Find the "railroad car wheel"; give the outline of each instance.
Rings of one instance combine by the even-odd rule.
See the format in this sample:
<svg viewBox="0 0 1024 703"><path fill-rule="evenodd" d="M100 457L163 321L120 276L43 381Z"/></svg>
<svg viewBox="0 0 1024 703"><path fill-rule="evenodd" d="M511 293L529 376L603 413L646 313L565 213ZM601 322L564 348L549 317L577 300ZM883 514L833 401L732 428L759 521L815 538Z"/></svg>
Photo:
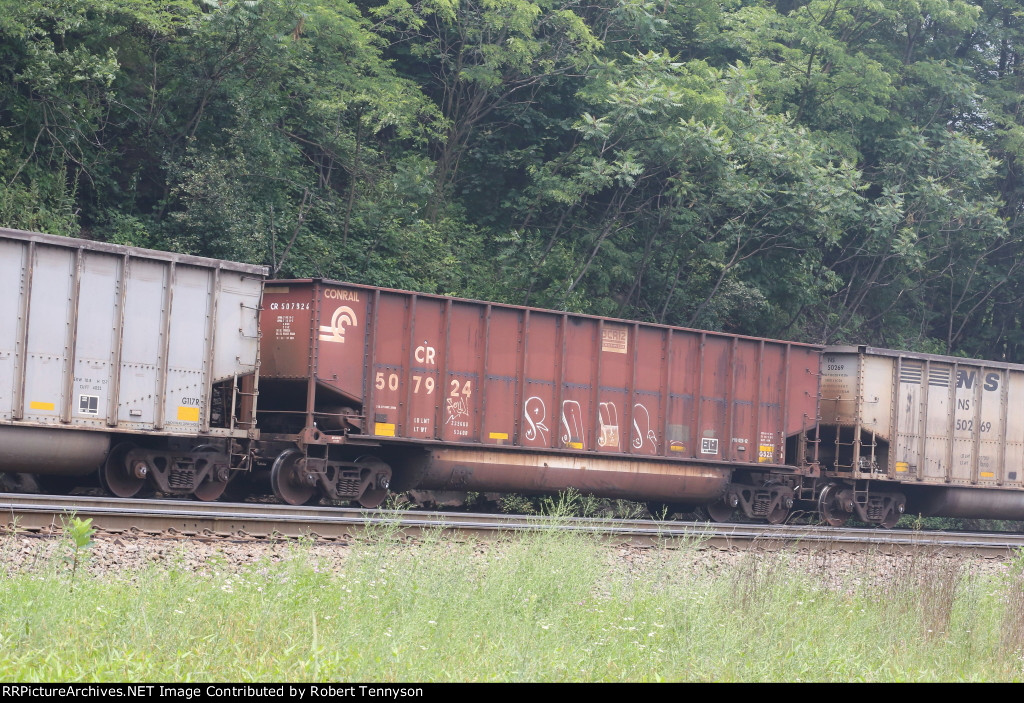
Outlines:
<svg viewBox="0 0 1024 703"><path fill-rule="evenodd" d="M765 519L770 524L783 524L791 511L780 504L775 509L768 513Z"/></svg>
<svg viewBox="0 0 1024 703"><path fill-rule="evenodd" d="M720 500L705 506L709 516L714 522L726 522L731 519L736 508L724 501Z"/></svg>
<svg viewBox="0 0 1024 703"><path fill-rule="evenodd" d="M823 521L830 526L835 527L839 527L845 524L850 517L851 513L843 509L839 503L840 486L834 483L830 483L824 487L819 495L818 506L818 511Z"/></svg>
<svg viewBox="0 0 1024 703"><path fill-rule="evenodd" d="M133 444L125 442L115 446L99 469L101 484L109 493L122 498L130 498L138 495L146 483L150 468L142 461L128 461L128 454L137 447Z"/></svg>
<svg viewBox="0 0 1024 703"><path fill-rule="evenodd" d="M292 505L303 505L312 502L317 494L317 487L305 480L304 472L300 470L303 457L302 453L296 449L286 449L275 460L270 473L271 486L276 497L283 502Z"/></svg>
<svg viewBox="0 0 1024 703"><path fill-rule="evenodd" d="M211 475L205 480L194 490L193 495L196 499L206 502L218 500L224 493L228 485L228 480L217 480L215 476ZM217 447L213 445L200 445L192 449L193 453L215 453L219 451Z"/></svg>
<svg viewBox="0 0 1024 703"><path fill-rule="evenodd" d="M373 474L377 474L378 480L373 483L379 485L380 476L385 476L383 487L374 488L365 490L358 500L359 504L365 508L375 508L380 506L386 498L388 493L387 484L392 471L386 462L374 456L365 456L355 460L360 467L368 470Z"/></svg>
<svg viewBox="0 0 1024 703"><path fill-rule="evenodd" d="M901 503L893 502L891 508L884 519L879 523L883 527L889 529L893 528L897 524L903 513L903 506Z"/></svg>
<svg viewBox="0 0 1024 703"><path fill-rule="evenodd" d="M782 524L788 518L792 504L792 499L788 500L790 507L786 506L786 498L780 500L776 507L765 516L766 521L770 524ZM777 481L767 481L764 486L766 488L773 488L780 485Z"/></svg>
<svg viewBox="0 0 1024 703"><path fill-rule="evenodd" d="M208 502L218 500L224 493L228 485L227 481L208 480L203 482L193 491L193 496L201 501Z"/></svg>
<svg viewBox="0 0 1024 703"><path fill-rule="evenodd" d="M361 506L365 508L377 508L383 503L387 496L388 491L385 489L373 489L365 491L358 501Z"/></svg>

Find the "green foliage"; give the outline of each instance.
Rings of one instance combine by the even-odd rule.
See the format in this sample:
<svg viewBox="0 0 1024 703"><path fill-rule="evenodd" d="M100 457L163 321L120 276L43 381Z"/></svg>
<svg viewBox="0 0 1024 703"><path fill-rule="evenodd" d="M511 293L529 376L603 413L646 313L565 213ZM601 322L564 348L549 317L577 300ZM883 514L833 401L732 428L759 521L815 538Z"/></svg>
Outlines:
<svg viewBox="0 0 1024 703"><path fill-rule="evenodd" d="M509 514L523 514L528 515L537 514L538 510L535 502L524 496L517 494L503 494L499 501L499 505L501 512Z"/></svg>
<svg viewBox="0 0 1024 703"><path fill-rule="evenodd" d="M223 555L184 557L188 548L162 558L140 545L141 559L121 570L82 574L73 599L45 556L27 567L6 559L0 592L0 666L10 680L257 681L407 680L416 681L890 681L1019 680L1024 642L1024 599L1019 558L997 574L990 562L985 574L972 574L948 554L860 555L825 550L738 554L674 544L669 548L627 550L578 533L536 532L484 544L429 534L412 544L386 535L354 541L343 550L300 542L241 565Z"/></svg>
<svg viewBox="0 0 1024 703"><path fill-rule="evenodd" d="M831 274L820 265L821 246L836 239L857 206L856 173L848 164L833 165L804 130L765 113L749 91L743 71L716 72L703 62L679 63L664 55L649 53L606 64L582 94L595 107L573 125L581 137L567 157L533 170L535 187L522 202L526 210L517 245L504 255L521 259L509 269L530 272L523 284L529 302L623 316L639 316L661 322L767 333L834 284ZM565 226L565 211L572 210L573 225ZM537 220L553 223L554 227L542 227Z"/></svg>
<svg viewBox="0 0 1024 703"><path fill-rule="evenodd" d="M476 0L331 0L0 0L0 225L263 263L277 276L318 276L661 322L820 342L855 342L1024 362L1023 185L1017 174L1024 151L1021 4L1018 0L711 2Z"/></svg>
<svg viewBox="0 0 1024 703"><path fill-rule="evenodd" d="M962 529L962 521L954 518L930 517L919 515L906 514L901 516L895 527L899 528L917 530L958 530Z"/></svg>
<svg viewBox="0 0 1024 703"><path fill-rule="evenodd" d="M93 545L92 539L96 532L92 525L92 518L82 519L73 513L66 517L62 517L62 527L64 534L68 541L71 551L72 570L71 575L72 582L76 575L79 562Z"/></svg>

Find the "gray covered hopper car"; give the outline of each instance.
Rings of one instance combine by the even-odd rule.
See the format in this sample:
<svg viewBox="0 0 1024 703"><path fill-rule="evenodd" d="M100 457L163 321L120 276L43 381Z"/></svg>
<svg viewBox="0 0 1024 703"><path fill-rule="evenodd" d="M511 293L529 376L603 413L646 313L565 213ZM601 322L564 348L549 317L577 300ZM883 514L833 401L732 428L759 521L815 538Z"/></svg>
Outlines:
<svg viewBox="0 0 1024 703"><path fill-rule="evenodd" d="M203 499L220 497L234 461L232 441L253 437L254 378L258 363L258 314L265 271L263 267L0 228L0 471L49 475L66 484L101 466L100 476L115 495L134 496L151 477L154 487L173 493L192 493Z"/></svg>

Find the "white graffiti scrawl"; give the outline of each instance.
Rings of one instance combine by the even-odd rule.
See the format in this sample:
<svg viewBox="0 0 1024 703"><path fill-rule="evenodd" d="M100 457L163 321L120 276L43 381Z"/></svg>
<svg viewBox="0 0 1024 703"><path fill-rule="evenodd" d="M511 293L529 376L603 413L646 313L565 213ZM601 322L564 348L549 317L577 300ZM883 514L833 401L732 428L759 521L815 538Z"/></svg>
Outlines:
<svg viewBox="0 0 1024 703"><path fill-rule="evenodd" d="M469 426L463 419L469 417L469 406L467 398L448 398L446 405L446 424L457 426Z"/></svg>
<svg viewBox="0 0 1024 703"><path fill-rule="evenodd" d="M634 435L632 441L632 445L634 449L641 449L647 441L651 442L653 451L657 451L657 436L651 426L649 410L642 404L638 403L634 405L633 416L633 421Z"/></svg>
<svg viewBox="0 0 1024 703"><path fill-rule="evenodd" d="M539 439L545 446L548 442L548 434L549 430L545 423L546 419L546 407L543 400L538 397L534 396L527 399L524 405L524 414L526 422L528 426L524 433L526 440L532 442Z"/></svg>
<svg viewBox="0 0 1024 703"><path fill-rule="evenodd" d="M617 408L613 402L601 402L599 405L599 415L600 435L598 439L598 443L600 447L620 449L619 429L617 417Z"/></svg>
<svg viewBox="0 0 1024 703"><path fill-rule="evenodd" d="M563 401L562 412L562 424L564 428L561 438L562 443L569 446L578 445L573 448L582 448L583 427L582 412L579 401L569 400Z"/></svg>

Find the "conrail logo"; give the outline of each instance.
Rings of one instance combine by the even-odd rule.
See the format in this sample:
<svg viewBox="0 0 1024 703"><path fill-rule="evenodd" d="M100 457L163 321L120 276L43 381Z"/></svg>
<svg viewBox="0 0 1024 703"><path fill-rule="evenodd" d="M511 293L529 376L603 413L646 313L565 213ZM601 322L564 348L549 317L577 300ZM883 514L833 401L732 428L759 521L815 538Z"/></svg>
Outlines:
<svg viewBox="0 0 1024 703"><path fill-rule="evenodd" d="M354 327L358 326L357 316L354 310L348 306L340 306L333 312L330 326L320 326L319 341L336 342L344 343L344 336L346 327Z"/></svg>
<svg viewBox="0 0 1024 703"><path fill-rule="evenodd" d="M358 291L353 291L341 289L326 289L323 296L327 299L333 299L357 302L359 301Z"/></svg>

